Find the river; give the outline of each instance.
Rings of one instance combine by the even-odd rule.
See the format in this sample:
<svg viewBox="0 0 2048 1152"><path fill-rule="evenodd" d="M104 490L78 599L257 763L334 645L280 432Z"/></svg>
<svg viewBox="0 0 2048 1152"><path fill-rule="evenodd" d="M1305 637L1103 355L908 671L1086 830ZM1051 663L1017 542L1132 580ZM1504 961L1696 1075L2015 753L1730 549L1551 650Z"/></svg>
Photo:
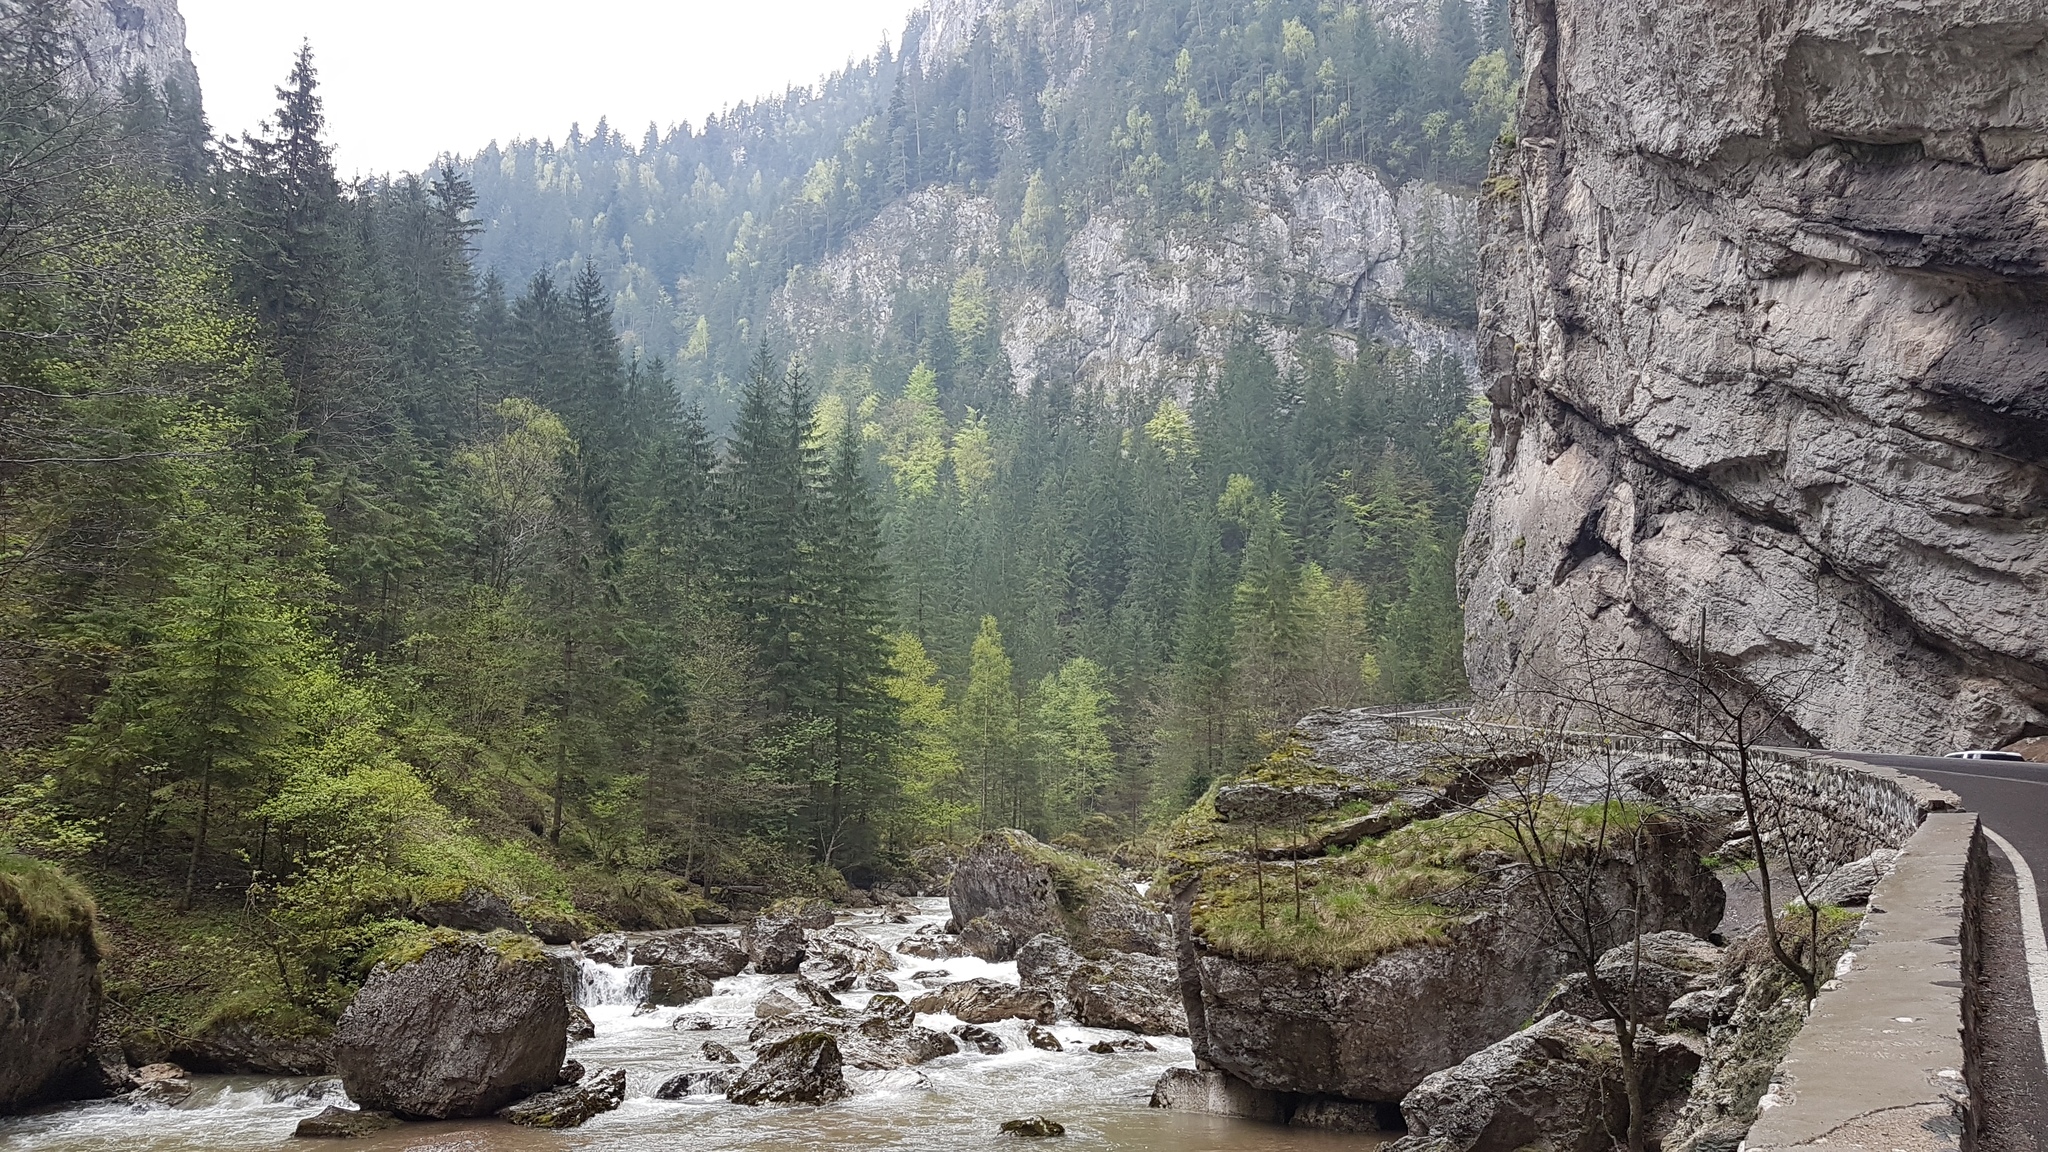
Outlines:
<svg viewBox="0 0 2048 1152"><path fill-rule="evenodd" d="M968 1051L894 1073L846 1072L857 1095L830 1106L748 1108L710 1096L668 1102L654 1098L655 1087L678 1072L711 1066L698 1054L705 1040L717 1040L742 1052L755 1003L765 992L796 977L742 975L719 981L710 999L636 1016L633 973L585 962L576 995L596 1023L596 1038L571 1045L569 1055L591 1069L624 1068L629 1090L623 1106L571 1131L526 1130L492 1120L409 1125L341 1146L381 1152L529 1152L576 1149L664 1152L899 1150L914 1152L1016 1147L1019 1140L997 1134L1000 1121L1042 1114L1065 1125L1069 1136L1056 1147L1181 1152L1303 1152L1370 1147L1379 1140L1149 1109L1150 1088L1167 1067L1192 1063L1186 1039L1149 1037L1157 1051L1103 1055L1084 1051L1089 1042L1129 1035L1061 1023L1053 1028L1066 1050L1052 1053L1028 1045L1021 1020L991 1025L1008 1050L990 1057ZM194 1076L194 1094L177 1105L107 1101L70 1105L0 1122L0 1147L38 1152L204 1152L310 1146L290 1138L298 1121L346 1099L337 1079ZM908 924L887 924L880 913L854 913L842 923L892 950L912 930L947 919L945 900L921 900ZM943 968L953 980L982 976L1016 983L1016 966L966 958L936 961L896 953L898 982L914 993L911 973ZM714 1024L710 1030L675 1029L679 1016ZM920 1022L943 1030L958 1022L950 1017L925 1015ZM870 994L848 992L841 999L858 1008Z"/></svg>

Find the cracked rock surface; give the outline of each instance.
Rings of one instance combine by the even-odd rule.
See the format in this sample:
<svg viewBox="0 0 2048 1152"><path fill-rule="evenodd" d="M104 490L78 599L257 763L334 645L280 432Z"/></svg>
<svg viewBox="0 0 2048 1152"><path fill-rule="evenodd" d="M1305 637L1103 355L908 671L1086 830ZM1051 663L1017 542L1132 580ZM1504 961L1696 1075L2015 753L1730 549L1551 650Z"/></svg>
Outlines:
<svg viewBox="0 0 2048 1152"><path fill-rule="evenodd" d="M1627 654L1664 665L1699 646L1790 707L1787 737L1840 747L1993 747L2048 730L2048 231L2048 10L2031 0L1928 5L1899 0L1715 0L1673 7L1644 0L1518 0L1516 24L1529 81L1515 145L1499 154L1485 207L1480 367L1495 409L1492 449L1462 555L1469 675L1480 694L1544 686L1580 651ZM1642 677L1637 704L1669 713L1671 693Z"/></svg>

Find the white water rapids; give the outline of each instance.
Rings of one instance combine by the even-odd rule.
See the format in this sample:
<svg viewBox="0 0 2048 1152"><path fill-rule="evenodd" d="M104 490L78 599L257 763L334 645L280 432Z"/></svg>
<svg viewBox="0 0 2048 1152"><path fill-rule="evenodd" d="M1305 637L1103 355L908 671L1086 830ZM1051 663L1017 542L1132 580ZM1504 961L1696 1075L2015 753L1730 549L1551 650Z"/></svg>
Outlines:
<svg viewBox="0 0 2048 1152"><path fill-rule="evenodd" d="M700 1054L703 1042L716 1039L747 1057L746 1033L759 997L796 977L746 974L718 981L711 998L634 1016L646 974L580 960L576 995L596 1024L596 1038L571 1045L568 1054L590 1070L625 1068L629 1094L621 1107L571 1131L525 1130L493 1120L412 1124L343 1146L368 1152L534 1152L562 1149L603 1149L624 1152L802 1152L853 1149L953 1152L965 1148L1016 1148L1018 1140L998 1135L1000 1121L1042 1114L1067 1126L1063 1148L1130 1149L1152 1152L1280 1152L1361 1147L1378 1141L1149 1109L1150 1088L1167 1067L1192 1063L1186 1039L1149 1036L1157 1051L1101 1055L1084 1051L1087 1043L1129 1035L1062 1022L1052 1028L1067 1050L1050 1053L1028 1045L1022 1020L989 1025L1007 1050L989 1057L969 1050L908 1069L886 1072L846 1071L854 1098L824 1107L743 1107L710 1095L669 1102L654 1098L655 1088L676 1073L714 1067ZM346 1099L338 1080L195 1076L193 1096L177 1105L107 1101L70 1105L0 1121L0 1147L39 1152L189 1152L310 1146L290 1139L298 1121ZM923 990L913 973L944 969L947 982L981 976L1016 983L1016 966L962 958L936 961L894 953L906 1000ZM856 913L845 925L893 950L911 931L946 920L944 900L924 900L910 924L886 925L878 913ZM918 1022L943 1031L959 1022L950 1016L922 1014ZM861 1008L871 993L841 994L848 1007ZM671 1027L680 1018L711 1023L709 1030Z"/></svg>

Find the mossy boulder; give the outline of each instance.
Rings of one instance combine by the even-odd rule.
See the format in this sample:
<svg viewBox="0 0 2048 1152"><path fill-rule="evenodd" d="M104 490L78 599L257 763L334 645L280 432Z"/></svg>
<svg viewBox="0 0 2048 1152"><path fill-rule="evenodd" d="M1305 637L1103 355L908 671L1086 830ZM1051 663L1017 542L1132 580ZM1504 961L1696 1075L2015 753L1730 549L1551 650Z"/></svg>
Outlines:
<svg viewBox="0 0 2048 1152"><path fill-rule="evenodd" d="M1111 866L1041 843L1024 831L1007 829L989 832L959 859L949 889L950 909L963 946L986 961L1009 961L1024 943L1042 932L1064 937L1084 954L1097 955L1107 951L1161 954L1166 950L1166 918Z"/></svg>
<svg viewBox="0 0 2048 1152"><path fill-rule="evenodd" d="M92 900L77 883L50 865L20 856L0 856L0 1113L13 1112L45 1100L90 1092L93 1081L89 1052L101 1005L100 949Z"/></svg>
<svg viewBox="0 0 2048 1152"><path fill-rule="evenodd" d="M339 1021L334 1038L334 1060L350 1098L363 1107L421 1119L477 1118L556 1086L566 1049L569 1018L568 989L559 969L530 937L460 935L441 929L380 964Z"/></svg>

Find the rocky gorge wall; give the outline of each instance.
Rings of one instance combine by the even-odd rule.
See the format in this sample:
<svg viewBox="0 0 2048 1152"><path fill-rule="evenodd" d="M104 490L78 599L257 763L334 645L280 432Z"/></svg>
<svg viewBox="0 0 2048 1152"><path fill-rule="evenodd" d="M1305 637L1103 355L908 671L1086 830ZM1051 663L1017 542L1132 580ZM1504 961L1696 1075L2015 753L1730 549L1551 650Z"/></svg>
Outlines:
<svg viewBox="0 0 2048 1152"><path fill-rule="evenodd" d="M123 79L140 70L158 83L175 82L187 96L196 100L201 93L199 78L186 44L186 23L174 0L71 0L73 47L93 86L109 95L118 95Z"/></svg>
<svg viewBox="0 0 2048 1152"><path fill-rule="evenodd" d="M1718 0L1674 7L1641 0L1518 0L1515 13L1527 83L1516 142L1499 153L1485 208L1479 365L1495 410L1491 453L1462 556L1469 676L1479 694L1544 687L1581 654L1620 655L1668 667L1702 648L1785 708L1793 734L1833 747L1994 746L2048 731L2048 291L2048 11L2028 0L1919 5L1895 0ZM1677 697L1646 675L1629 688L1650 711Z"/></svg>
<svg viewBox="0 0 2048 1152"><path fill-rule="evenodd" d="M1277 165L1250 178L1227 222L1155 229L1105 207L1077 227L1058 252L1066 287L1056 296L1030 285L990 276L1004 352L1020 385L1037 378L1084 380L1123 392L1164 380L1187 386L1207 367L1218 364L1248 318L1266 321L1269 348L1286 364L1302 330L1336 332L1335 349L1348 358L1359 340L1381 340L1428 356L1447 352L1472 368L1471 334L1407 308L1402 298L1405 267L1424 218L1446 237L1471 235L1474 201L1418 181L1394 189L1364 165L1342 165L1312 173ZM951 187L925 189L889 207L816 267L799 270L776 295L776 321L802 348L850 330L880 338L903 291L949 290L965 275L994 261L1009 243L994 199Z"/></svg>

